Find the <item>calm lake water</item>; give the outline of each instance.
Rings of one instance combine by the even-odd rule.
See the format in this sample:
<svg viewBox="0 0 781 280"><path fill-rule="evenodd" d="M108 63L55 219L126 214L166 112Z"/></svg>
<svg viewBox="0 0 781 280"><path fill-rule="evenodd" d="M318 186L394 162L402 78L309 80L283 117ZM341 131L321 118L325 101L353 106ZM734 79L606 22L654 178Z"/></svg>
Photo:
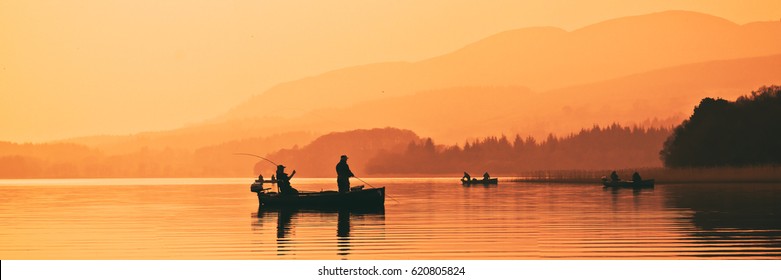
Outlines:
<svg viewBox="0 0 781 280"><path fill-rule="evenodd" d="M367 212L265 211L258 209L257 197L248 190L251 178L241 179L106 179L66 180L0 180L0 259L548 259L680 259L703 258L730 259L781 259L781 184L722 184L658 185L655 189L639 191L629 189L605 190L599 185L580 185L501 182L498 186L462 187L456 179L363 179L375 186L387 186L385 210ZM296 179L292 182L300 190L336 189L334 179Z"/></svg>

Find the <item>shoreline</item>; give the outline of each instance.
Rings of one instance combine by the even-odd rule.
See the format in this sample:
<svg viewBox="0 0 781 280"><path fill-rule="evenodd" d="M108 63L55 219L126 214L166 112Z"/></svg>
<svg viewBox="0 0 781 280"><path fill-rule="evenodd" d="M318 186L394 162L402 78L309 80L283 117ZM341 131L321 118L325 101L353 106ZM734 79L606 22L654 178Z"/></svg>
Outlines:
<svg viewBox="0 0 781 280"><path fill-rule="evenodd" d="M651 168L619 169L615 170L621 178L626 179L631 178L631 174L637 172L645 179L655 179L657 184L688 184L711 183L781 183L781 166L761 166L757 167L725 167L703 168ZM505 180L512 182L547 183L599 184L603 176L607 177L612 170L551 170L549 171L536 171L523 173L516 178Z"/></svg>
<svg viewBox="0 0 781 280"><path fill-rule="evenodd" d="M781 166L759 166L755 167L725 167L703 168L664 168L660 167L621 169L615 169L621 179L629 179L634 172L638 172L644 179L655 179L657 184L689 184L712 183L781 183ZM613 170L538 170L496 175L491 177L498 178L500 182L546 183L591 184L601 185L603 176L607 177ZM56 181L60 180L71 181L111 180L118 181L126 180L139 181L203 180L210 181L241 181L253 179L257 177L238 177L234 176L220 177L83 177L61 178L42 177L16 178L0 178L7 184L14 181ZM453 182L457 182L461 175L452 174L371 174L361 178L366 179L380 180L389 179L407 179L412 180L425 179L448 180L452 177ZM298 179L313 180L332 180L333 178L303 177Z"/></svg>
<svg viewBox="0 0 781 280"><path fill-rule="evenodd" d="M514 179L500 180L500 182L530 183L564 184L598 185L602 185L601 179L590 180L576 179L563 179L557 178L553 179L535 178L512 178ZM656 180L655 184L708 184L733 183L762 184L768 184L781 183L781 180L707 180L684 180L676 181Z"/></svg>

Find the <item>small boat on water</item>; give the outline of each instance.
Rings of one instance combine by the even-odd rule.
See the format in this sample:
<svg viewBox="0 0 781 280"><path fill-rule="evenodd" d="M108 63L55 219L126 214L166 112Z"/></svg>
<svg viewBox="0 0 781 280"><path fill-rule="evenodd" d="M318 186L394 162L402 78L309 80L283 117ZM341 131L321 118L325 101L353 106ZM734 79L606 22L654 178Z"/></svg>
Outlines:
<svg viewBox="0 0 781 280"><path fill-rule="evenodd" d="M498 184L498 178L480 179L480 180L473 178L470 180L466 180L462 178L461 181L463 185L474 185L481 184L485 185L494 184Z"/></svg>
<svg viewBox="0 0 781 280"><path fill-rule="evenodd" d="M625 181L621 180L615 181L604 179L602 180L604 187L609 188L653 188L655 183L654 179L643 180L637 181Z"/></svg>
<svg viewBox="0 0 781 280"><path fill-rule="evenodd" d="M352 208L356 209L381 207L384 205L385 191L385 187L375 188L369 188L365 189L361 186L353 187L348 193L340 193L336 191L306 192L300 192L297 194L281 194L277 192L270 192L268 188L264 189L261 184L259 188L255 188L254 182L251 190L257 193L260 207L278 208L280 207L306 209L321 209Z"/></svg>

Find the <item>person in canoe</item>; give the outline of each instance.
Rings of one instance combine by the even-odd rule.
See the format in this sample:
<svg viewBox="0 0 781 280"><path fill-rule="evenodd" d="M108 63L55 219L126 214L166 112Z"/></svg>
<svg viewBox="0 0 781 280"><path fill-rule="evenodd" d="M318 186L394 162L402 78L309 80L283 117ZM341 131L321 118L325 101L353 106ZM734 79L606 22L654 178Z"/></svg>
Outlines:
<svg viewBox="0 0 781 280"><path fill-rule="evenodd" d="M490 178L490 176L488 172L485 172L483 175L483 179L484 181L488 181Z"/></svg>
<svg viewBox="0 0 781 280"><path fill-rule="evenodd" d="M350 191L350 183L349 178L354 176L347 163L348 156L342 154L340 160L336 166L337 178L337 182L338 188L340 193L346 193Z"/></svg>
<svg viewBox="0 0 781 280"><path fill-rule="evenodd" d="M287 195L285 194L290 194L294 195L299 193L297 190L291 186L290 181L296 173L295 169L290 175L284 172L285 166L279 164L277 167L276 173L277 185L280 190L280 194Z"/></svg>
<svg viewBox="0 0 781 280"><path fill-rule="evenodd" d="M614 182L619 181L620 179L616 172L617 171L612 171L610 175L610 180Z"/></svg>
<svg viewBox="0 0 781 280"><path fill-rule="evenodd" d="M467 182L471 180L471 176L466 172L464 172L464 174L462 178L461 179L462 181L466 181Z"/></svg>
<svg viewBox="0 0 781 280"><path fill-rule="evenodd" d="M642 179L638 172L634 172L634 174L632 176L632 181L637 182L641 182L642 180Z"/></svg>

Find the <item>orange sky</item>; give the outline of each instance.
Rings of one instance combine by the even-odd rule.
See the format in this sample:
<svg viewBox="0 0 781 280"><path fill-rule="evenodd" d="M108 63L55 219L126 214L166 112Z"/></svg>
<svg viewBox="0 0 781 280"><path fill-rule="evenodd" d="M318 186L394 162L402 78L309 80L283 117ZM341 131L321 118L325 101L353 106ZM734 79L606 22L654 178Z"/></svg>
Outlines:
<svg viewBox="0 0 781 280"><path fill-rule="evenodd" d="M212 118L276 84L342 67L381 61L414 61L452 51L469 43L502 31L529 26L555 26L570 30L611 18L675 9L696 11L716 15L741 24L754 21L777 21L781 16L781 0L752 1L664 0L621 1L617 0L581 1L472 1L450 0L415 1L377 1L355 0L327 1L235 1L144 0L28 1L4 0L0 2L0 141L41 141L96 134L120 134L172 128Z"/></svg>

